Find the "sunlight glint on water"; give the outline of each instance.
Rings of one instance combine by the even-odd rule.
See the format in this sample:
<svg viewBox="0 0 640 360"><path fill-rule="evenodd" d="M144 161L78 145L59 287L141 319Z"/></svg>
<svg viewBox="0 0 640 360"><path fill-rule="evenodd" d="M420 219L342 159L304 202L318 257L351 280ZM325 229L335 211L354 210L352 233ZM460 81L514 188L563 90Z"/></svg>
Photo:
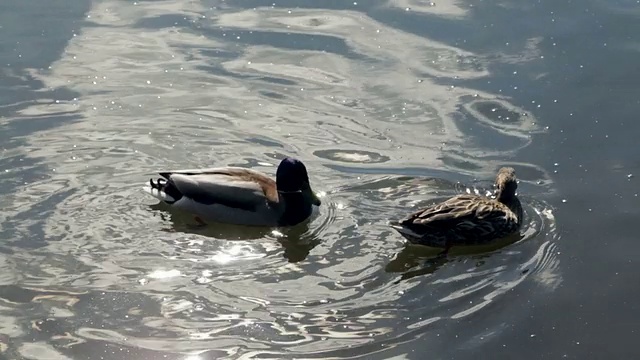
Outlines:
<svg viewBox="0 0 640 360"><path fill-rule="evenodd" d="M461 191L489 193L486 188L471 186L475 180L490 181L504 157L530 145L531 135L540 132L535 118L500 95L442 83L442 79L483 79L491 76L483 58L468 51L397 29L355 10L257 8L244 10L220 3L215 10L193 1L162 1L131 3L104 1L94 3L83 27L47 71L33 70L32 75L51 88L63 87L79 93L78 100L36 103L22 111L21 116L49 116L69 112L79 119L29 136L17 150L46 170L38 178L20 185L14 193L1 201L11 215L0 219L17 234L7 246L25 261L14 264L17 284L36 305L32 321L48 320L54 330L41 333L48 347L23 352L91 354L96 345L113 345L133 352L170 354L193 360L211 355L232 358L257 356L340 357L351 352L376 354L384 343L392 347L477 314L504 302L510 291L531 278L547 290L561 283L553 243L558 240L551 208L537 196L553 192L553 181L535 164L517 163L527 216L522 238L502 247L478 253L454 255L442 262L427 250L406 247L402 238L387 226L388 220ZM192 218L168 212L137 189L157 170L228 165L253 167L273 174L278 159L285 154L300 157L308 166L314 189L322 194L323 206L310 222L288 229L253 229L219 226L203 229L193 225ZM504 123L482 111L488 106L521 116ZM454 18L467 13L450 5ZM25 239L37 244L26 250L21 247ZM326 43L321 50L312 46L318 38ZM481 131L469 133L468 125L482 126ZM495 148L481 143L485 135Z"/></svg>

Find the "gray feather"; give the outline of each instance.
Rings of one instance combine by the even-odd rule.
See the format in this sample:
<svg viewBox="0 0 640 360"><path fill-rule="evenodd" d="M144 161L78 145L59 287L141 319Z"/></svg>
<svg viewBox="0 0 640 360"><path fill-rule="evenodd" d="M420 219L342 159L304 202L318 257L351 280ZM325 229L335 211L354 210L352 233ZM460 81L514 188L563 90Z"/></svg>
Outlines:
<svg viewBox="0 0 640 360"><path fill-rule="evenodd" d="M255 210L258 206L264 206L267 200L261 187L255 182L236 180L231 176L223 174L205 174L193 175L177 174L173 173L169 178L183 195L199 203L206 205L220 204L226 206L251 211Z"/></svg>

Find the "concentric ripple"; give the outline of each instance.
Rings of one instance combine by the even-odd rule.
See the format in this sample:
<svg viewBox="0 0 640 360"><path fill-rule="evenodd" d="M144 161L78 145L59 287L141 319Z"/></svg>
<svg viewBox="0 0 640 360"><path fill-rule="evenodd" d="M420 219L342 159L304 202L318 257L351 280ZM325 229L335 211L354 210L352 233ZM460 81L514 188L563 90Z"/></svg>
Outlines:
<svg viewBox="0 0 640 360"><path fill-rule="evenodd" d="M548 172L532 164L507 159L532 143L540 130L534 117L502 96L445 83L484 80L491 75L484 56L395 28L361 12L351 2L338 9L283 8L214 1L215 7L192 1L118 2L94 1L83 26L47 70L33 70L31 75L49 89L69 89L75 96L49 99L26 104L20 112L0 119L4 134L12 134L0 158L2 181L0 228L4 240L0 247L0 352L9 358L155 359L258 358L345 358L360 354L383 358L399 354L392 349L420 339L419 347L437 345L439 333L468 331L473 338L502 331L496 323L468 329L460 320L479 320L510 304L514 296L525 297L524 289L551 290L562 281L555 248L558 239L553 211L543 199L555 190ZM169 210L138 190L157 170L229 165L246 166L273 174L278 160L287 154L301 158L308 168L313 189L323 194L323 206L310 221L288 229L254 228L221 225L198 227L189 216ZM411 247L386 223L414 209L463 191L485 192L497 167L507 162L516 167L527 218L521 236L490 248L459 251L446 258L434 257L433 251ZM414 1L391 1L388 7L415 7L417 13L462 18L469 13L452 5L431 9ZM13 131L26 123L28 132Z"/></svg>
<svg viewBox="0 0 640 360"><path fill-rule="evenodd" d="M59 313L75 315L49 318L43 313L34 332L53 331L50 341L57 346L69 343L70 337L60 335L69 328L77 351L86 343L114 343L124 347L157 351L206 352L209 356L234 358L275 356L336 357L346 348L369 353L375 344L394 344L409 340L448 321L469 317L491 306L505 302L505 296L528 278L551 290L560 282L554 250L557 237L552 209L532 196L522 196L527 215L521 238L495 248L437 258L431 253L405 245L403 239L386 225L388 217L400 216L416 207L463 191L485 193L487 187L467 187L440 178L392 175L367 177L354 184L327 189L321 212L309 222L289 229L247 229L242 227L190 228L186 218L156 208L135 187L111 182L110 186L93 188L89 193L74 192L59 200L54 213L39 226L51 238L71 239L48 243L47 267L40 270L57 276L55 288L36 285L48 277L23 268L24 303L36 303L40 312L54 305ZM85 290L60 296L58 289L73 287ZM136 202L140 203L136 211L122 212Z"/></svg>

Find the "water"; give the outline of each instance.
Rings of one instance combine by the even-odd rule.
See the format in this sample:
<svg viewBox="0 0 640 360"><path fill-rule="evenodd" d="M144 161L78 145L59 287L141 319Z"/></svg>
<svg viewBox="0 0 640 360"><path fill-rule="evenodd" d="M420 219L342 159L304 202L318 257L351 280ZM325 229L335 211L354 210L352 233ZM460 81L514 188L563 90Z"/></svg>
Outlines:
<svg viewBox="0 0 640 360"><path fill-rule="evenodd" d="M343 2L179 1L75 1L34 4L11 2L0 3L0 209L0 358L13 359L375 358L449 359L637 357L637 256L640 251L633 225L638 213L637 81L639 5L635 2L429 2L408 0ZM188 216L168 212L139 189L156 170L229 165L252 167L273 174L278 160L288 154L302 159L310 170L313 189L324 193L322 210L311 222L288 229L198 228ZM386 224L418 207L457 193L486 190L498 167L507 163L517 169L526 217L521 236L485 249L457 250L443 260L430 250L407 246Z"/></svg>

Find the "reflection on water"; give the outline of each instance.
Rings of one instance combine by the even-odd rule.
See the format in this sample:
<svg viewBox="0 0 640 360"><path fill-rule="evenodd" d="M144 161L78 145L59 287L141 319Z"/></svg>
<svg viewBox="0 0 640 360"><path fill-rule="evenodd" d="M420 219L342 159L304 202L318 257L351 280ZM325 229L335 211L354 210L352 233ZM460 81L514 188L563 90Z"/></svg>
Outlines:
<svg viewBox="0 0 640 360"><path fill-rule="evenodd" d="M321 243L322 229L331 225L335 208L332 203L323 203L323 217L317 220L319 213L312 214L311 219L293 227L275 229L264 227L253 227L219 223L211 223L204 225L195 222L193 216L179 211L168 211L173 210L163 202L149 206L155 210L163 223L170 224L164 231L169 232L197 235L199 239L185 241L190 246L195 241L198 245L203 245L205 239L219 239L227 242L235 240L256 240L265 239L279 242L284 248L283 256L291 262L296 262L304 260L312 249ZM238 251L243 246L233 245L230 253L226 251L212 256L226 262L236 259L242 251ZM199 253L200 249L192 247L181 249L187 253ZM314 219L318 225L314 228L310 228L310 223ZM198 261L196 258L191 261Z"/></svg>
<svg viewBox="0 0 640 360"><path fill-rule="evenodd" d="M0 119L2 127L16 126L21 121L71 116L75 119L29 134L3 152L1 169L11 171L12 191L1 197L0 230L6 239L0 251L0 330L0 349L13 357L146 358L333 357L390 350L402 343L414 341L429 331L505 302L504 295L529 278L549 290L561 282L554 250L557 234L551 208L540 197L553 191L553 183L545 170L529 163L516 163L528 219L520 237L490 248L452 254L445 258L407 246L387 225L388 219L467 188L451 181L487 181L507 156L531 144L531 135L541 131L534 117L502 96L459 86L444 85L443 79L478 79L490 76L486 59L464 50L409 33L373 19L357 10L284 9L273 6L247 9L188 1L94 2L81 31L71 39L59 59L46 70L32 70L30 74L52 88L68 88L79 96L31 103L12 117ZM274 172L274 160L285 154L298 156L308 164L312 183L328 194L319 214L310 221L289 229L262 229L220 225L199 227L190 217L168 211L137 190L149 175L159 169L238 165ZM429 6L413 1L393 1L386 5L455 18L465 16L465 10L452 3Z"/></svg>

